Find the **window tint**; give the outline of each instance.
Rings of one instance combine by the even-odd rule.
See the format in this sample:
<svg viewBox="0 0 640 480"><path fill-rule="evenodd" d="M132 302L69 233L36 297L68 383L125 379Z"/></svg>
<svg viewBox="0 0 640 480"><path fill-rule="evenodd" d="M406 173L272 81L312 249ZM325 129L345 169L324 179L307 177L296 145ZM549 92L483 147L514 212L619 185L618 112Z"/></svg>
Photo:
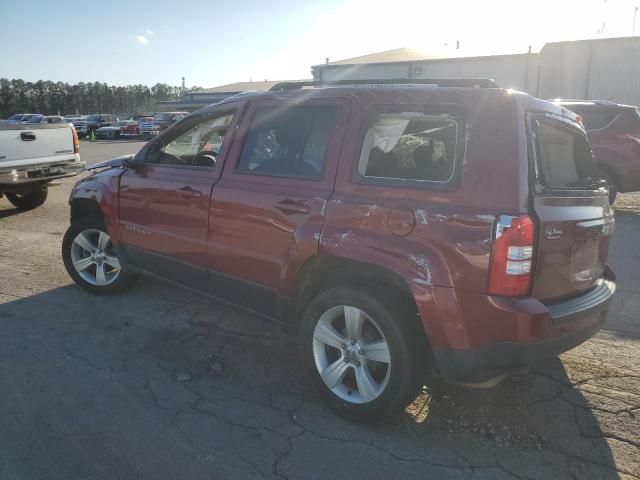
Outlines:
<svg viewBox="0 0 640 480"><path fill-rule="evenodd" d="M267 175L286 176L322 177L325 154L330 135L335 123L336 109L332 107L293 107L288 109L276 108L258 108L252 121L237 168L241 171Z"/></svg>
<svg viewBox="0 0 640 480"><path fill-rule="evenodd" d="M218 154L220 150L229 125L233 118L233 112L225 115L198 121L195 125L187 126L187 130L176 132L176 136L168 137L165 142L155 144L155 148L150 151L146 160L147 163L174 165L206 167L215 167Z"/></svg>
<svg viewBox="0 0 640 480"><path fill-rule="evenodd" d="M453 175L457 133L456 122L450 119L427 116L420 114L408 113L400 114L380 115L366 133L358 168L359 173L366 177L419 180L441 182L449 181Z"/></svg>
<svg viewBox="0 0 640 480"><path fill-rule="evenodd" d="M545 122L539 121L536 129L537 159L543 175L546 186L553 188L570 188L580 187L581 181L595 175L595 170L591 149L585 137L577 132L565 127Z"/></svg>

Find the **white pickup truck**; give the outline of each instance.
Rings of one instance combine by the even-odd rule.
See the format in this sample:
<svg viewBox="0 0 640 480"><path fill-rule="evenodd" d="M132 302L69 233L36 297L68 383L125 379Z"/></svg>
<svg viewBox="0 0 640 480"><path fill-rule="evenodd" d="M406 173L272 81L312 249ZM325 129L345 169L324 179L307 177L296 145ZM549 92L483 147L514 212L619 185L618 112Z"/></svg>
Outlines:
<svg viewBox="0 0 640 480"><path fill-rule="evenodd" d="M80 160L78 138L73 125L65 123L56 124L10 125L0 125L0 197L5 195L10 202L19 209L27 210L35 208L43 204L47 197L49 182L56 179L77 175L86 163Z"/></svg>

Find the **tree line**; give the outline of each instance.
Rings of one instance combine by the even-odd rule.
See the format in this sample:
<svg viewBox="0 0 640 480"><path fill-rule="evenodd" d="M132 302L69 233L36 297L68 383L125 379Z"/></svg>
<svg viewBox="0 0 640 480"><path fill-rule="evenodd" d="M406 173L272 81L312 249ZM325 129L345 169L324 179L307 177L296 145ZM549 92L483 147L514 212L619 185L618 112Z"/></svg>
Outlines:
<svg viewBox="0 0 640 480"><path fill-rule="evenodd" d="M28 82L21 79L12 79L0 78L0 118L5 118L15 113L40 113L50 115L65 115L99 113L134 113L151 112L155 110L155 102L165 100L172 100L178 98L183 90L179 87L158 83L150 88L144 85L113 86L106 83L94 82L72 84L61 82L44 81Z"/></svg>

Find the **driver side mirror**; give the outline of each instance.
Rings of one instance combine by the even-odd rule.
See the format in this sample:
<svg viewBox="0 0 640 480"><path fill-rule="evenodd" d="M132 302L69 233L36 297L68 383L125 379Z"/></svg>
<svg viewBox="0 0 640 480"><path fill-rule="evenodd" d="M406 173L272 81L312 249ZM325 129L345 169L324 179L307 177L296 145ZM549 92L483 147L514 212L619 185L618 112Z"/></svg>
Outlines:
<svg viewBox="0 0 640 480"><path fill-rule="evenodd" d="M134 169L138 167L142 164L142 160L136 160L137 155L132 157L126 158L125 158L122 163L124 167L128 168L132 168Z"/></svg>

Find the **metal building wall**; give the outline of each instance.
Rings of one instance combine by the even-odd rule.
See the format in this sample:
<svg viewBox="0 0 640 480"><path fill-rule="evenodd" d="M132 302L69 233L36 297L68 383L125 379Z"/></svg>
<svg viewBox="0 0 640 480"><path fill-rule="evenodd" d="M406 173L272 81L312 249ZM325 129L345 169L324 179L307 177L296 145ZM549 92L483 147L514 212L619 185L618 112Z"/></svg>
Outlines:
<svg viewBox="0 0 640 480"><path fill-rule="evenodd" d="M344 79L389 78L487 77L495 79L501 86L524 91L540 98L564 98L601 99L640 106L640 37L619 38L550 43L545 45L539 54L525 54L428 60L413 63L405 62L355 65L323 65L313 68L314 78L326 80Z"/></svg>
<svg viewBox="0 0 640 480"><path fill-rule="evenodd" d="M421 62L414 63L412 69L412 77L417 78L477 77L492 78L502 87L535 93L538 71L538 54L525 54L446 59Z"/></svg>
<svg viewBox="0 0 640 480"><path fill-rule="evenodd" d="M619 38L552 43L545 45L540 54L541 60L540 80L538 94L542 98L575 98L600 99L636 105L640 103L640 37Z"/></svg>

